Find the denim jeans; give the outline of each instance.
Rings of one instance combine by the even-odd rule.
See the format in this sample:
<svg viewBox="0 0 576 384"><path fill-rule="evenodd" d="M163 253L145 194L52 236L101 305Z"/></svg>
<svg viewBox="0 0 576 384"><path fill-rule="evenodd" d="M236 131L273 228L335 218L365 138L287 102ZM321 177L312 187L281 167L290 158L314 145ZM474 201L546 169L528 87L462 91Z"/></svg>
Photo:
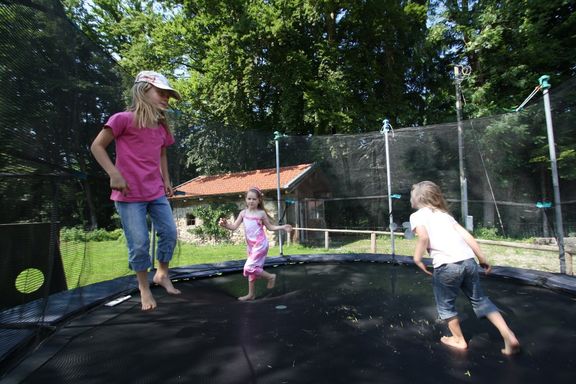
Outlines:
<svg viewBox="0 0 576 384"><path fill-rule="evenodd" d="M471 258L455 263L444 264L434 269L433 280L433 285L437 308L440 319L445 320L452 318L458 315L455 305L456 298L461 290L470 301L476 316L480 318L499 310L486 295L485 296L480 285L480 280L478 270L478 265L474 259Z"/></svg>
<svg viewBox="0 0 576 384"><path fill-rule="evenodd" d="M121 220L128 247L129 265L132 270L137 271L147 271L152 265L150 254L150 239L147 218L147 214L149 214L155 231L157 232L158 237L156 257L159 262L169 262L172 258L177 239L177 232L170 205L166 197L163 196L155 200L146 202L115 202L115 206Z"/></svg>

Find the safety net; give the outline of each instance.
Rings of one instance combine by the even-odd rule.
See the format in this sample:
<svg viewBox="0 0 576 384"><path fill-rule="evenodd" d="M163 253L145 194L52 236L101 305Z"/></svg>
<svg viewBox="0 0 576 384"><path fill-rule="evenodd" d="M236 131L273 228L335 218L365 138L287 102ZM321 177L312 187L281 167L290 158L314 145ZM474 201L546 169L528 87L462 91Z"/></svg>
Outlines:
<svg viewBox="0 0 576 384"><path fill-rule="evenodd" d="M170 112L177 144L169 149L171 175L178 194L171 200L180 238L171 267L242 260L246 254L241 232L228 233L217 226L220 217L234 218L244 206L245 187L255 185L264 191L266 206L273 222L290 223L295 229L289 234L268 233L271 241L270 255L337 253L367 253L412 256L415 241L409 227L411 185L424 180L434 181L442 188L455 218L477 236L493 264L560 273L558 235L561 231L567 240L565 259L571 272L570 240L576 231L575 153L571 143L576 134L576 79L550 88L551 109L561 196L562 228L558 228L545 111L541 92L522 110L494 116L420 127L396 127L386 123L370 132L329 135L284 135L271 129L248 133L226 124L193 125L176 107ZM90 152L90 144L111 114L126 109L127 94L133 74L126 74L104 49L93 42L68 20L61 4L57 0L0 1L0 192L1 200L0 317L1 361L53 330L53 326L86 307L135 289L135 280L127 262L126 243L110 197L109 180ZM151 252L154 256L155 233L151 226ZM102 290L83 290L101 286Z"/></svg>

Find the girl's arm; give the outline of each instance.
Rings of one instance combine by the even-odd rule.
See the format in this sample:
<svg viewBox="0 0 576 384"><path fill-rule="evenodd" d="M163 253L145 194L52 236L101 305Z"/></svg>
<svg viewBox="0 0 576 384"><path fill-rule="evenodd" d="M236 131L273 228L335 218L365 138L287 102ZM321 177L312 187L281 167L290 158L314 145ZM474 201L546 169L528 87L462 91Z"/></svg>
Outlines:
<svg viewBox="0 0 576 384"><path fill-rule="evenodd" d="M292 226L288 224L282 225L275 225L271 224L267 214L265 212L262 219L262 220L267 229L271 231L283 230L287 232L291 232L292 230Z"/></svg>
<svg viewBox="0 0 576 384"><path fill-rule="evenodd" d="M491 272L491 267L488 262L480 248L478 243L472 235L464 228L459 224L455 223L453 227L463 238L473 251L478 259L480 265L485 271L487 273Z"/></svg>
<svg viewBox="0 0 576 384"><path fill-rule="evenodd" d="M160 157L161 173L163 178L164 184L164 188L166 196L171 197L173 196L173 188L171 184L168 168L167 153L166 149L164 146L161 150L161 159Z"/></svg>
<svg viewBox="0 0 576 384"><path fill-rule="evenodd" d="M110 177L110 186L113 190L117 190L126 195L130 188L125 180L119 171L112 162L106 150L106 149L114 139L111 129L104 127L94 140L91 146L91 152L96 160Z"/></svg>
<svg viewBox="0 0 576 384"><path fill-rule="evenodd" d="M416 226L415 230L417 237L417 242L414 253L413 259L415 264L423 271L429 275L433 274L428 270L426 266L422 260L424 253L427 251L429 242L429 236L427 231L425 227L421 226Z"/></svg>
<svg viewBox="0 0 576 384"><path fill-rule="evenodd" d="M232 231L237 229L241 223L242 223L244 214L244 210L242 210L239 214L237 218L234 222L235 223L229 223L227 219L223 218L220 219L218 224L223 227Z"/></svg>

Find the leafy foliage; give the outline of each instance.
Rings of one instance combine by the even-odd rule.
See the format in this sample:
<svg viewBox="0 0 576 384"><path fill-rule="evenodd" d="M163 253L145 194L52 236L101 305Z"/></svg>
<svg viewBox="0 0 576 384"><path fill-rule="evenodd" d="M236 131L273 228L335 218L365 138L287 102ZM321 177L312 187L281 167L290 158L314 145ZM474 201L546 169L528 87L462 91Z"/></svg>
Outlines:
<svg viewBox="0 0 576 384"><path fill-rule="evenodd" d="M187 156L178 157L176 181L183 181L191 175L253 168L269 161L269 154L262 155L246 149L268 147L265 143L241 139L246 132L281 132L289 134L310 134L356 133L379 130L383 118L387 118L397 127L454 121L454 87L451 77L453 65L469 65L473 72L462 84L467 116L483 116L504 111L518 104L533 87L541 74L548 73L560 82L574 75L576 21L573 17L576 5L573 1L559 0L522 2L511 0L465 1L431 0L392 1L270 0L169 0L161 2L150 0L64 0L68 12L83 30L115 56L131 74L148 67L170 74L184 98L175 106L181 114L176 129L177 138L186 145ZM567 149L559 158L572 161L574 154Z"/></svg>
<svg viewBox="0 0 576 384"><path fill-rule="evenodd" d="M62 228L60 232L60 240L68 242L89 242L87 241L99 242L115 240L123 239L123 233L122 229L116 229L111 231L107 231L103 229L99 229L91 231L86 231L81 228L73 227L71 228Z"/></svg>
<svg viewBox="0 0 576 384"><path fill-rule="evenodd" d="M0 193L4 201L10 201L3 210L3 221L8 222L37 222L48 221L58 213L64 225L74 225L81 221L82 225L96 227L99 220L105 220L106 216L94 207L108 202L108 191L94 188L93 183L100 183L101 169L92 159L88 146L110 114L122 109L122 76L112 59L90 40L83 38L77 29L69 22L60 3L52 0L25 2L5 1L0 7L0 82L0 122L5 129L0 130L0 170L4 176L0 181Z"/></svg>
<svg viewBox="0 0 576 384"><path fill-rule="evenodd" d="M202 224L192 229L191 232L195 235L207 240L226 240L230 238L230 231L219 226L218 223L219 219L228 217L237 211L236 205L232 204L224 204L213 203L201 206L193 208L192 212L196 217L202 220Z"/></svg>
<svg viewBox="0 0 576 384"><path fill-rule="evenodd" d="M493 227L489 228L485 227L479 227L474 230L474 236L480 239L487 240L502 240L506 238L502 236L498 233L498 232L497 228Z"/></svg>
<svg viewBox="0 0 576 384"><path fill-rule="evenodd" d="M84 227L108 226L111 207L105 185L106 177L92 159L87 147L109 115L123 109L127 90L135 73L144 68L165 72L184 97L172 105L176 147L170 154L170 171L176 184L199 174L209 174L273 166L273 131L295 135L357 133L379 130L383 118L388 118L396 128L454 120L454 86L451 75L453 65L469 65L473 71L462 83L466 117L492 116L520 103L542 74L551 74L554 88L574 76L576 5L571 0L529 1L499 0L476 1L422 0L393 1L267 0L63 0L67 14L90 39L85 38L67 22L59 0L11 1L2 2L0 116L6 129L2 131L2 172L11 176L0 181L0 195L13 203L4 210L5 221L46 221L57 213L71 226L80 221ZM530 113L494 125L478 134L477 140L486 153L498 152L500 161L489 164L502 185L523 185L516 175L516 168L536 177L542 191L548 190L548 149L543 118ZM557 137L558 166L563 181L575 180L574 94L555 101L555 125L561 128ZM446 168L455 163L441 140L426 143L429 151L414 150L406 156L423 177L432 159ZM344 152L335 138L318 158L327 158L331 152ZM299 162L301 146L283 157L293 164ZM429 171L432 176L442 177L440 168ZM122 67L103 53L102 46ZM20 174L35 176L24 181Z"/></svg>

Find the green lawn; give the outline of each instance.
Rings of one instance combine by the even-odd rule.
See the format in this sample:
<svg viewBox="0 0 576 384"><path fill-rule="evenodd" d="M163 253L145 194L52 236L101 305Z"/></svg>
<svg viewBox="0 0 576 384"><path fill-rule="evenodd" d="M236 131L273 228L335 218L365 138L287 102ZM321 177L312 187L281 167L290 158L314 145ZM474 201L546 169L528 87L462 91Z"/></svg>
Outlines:
<svg viewBox="0 0 576 384"><path fill-rule="evenodd" d="M68 287L73 288L132 274L134 273L128 268L126 245L119 241L104 241L102 242L61 242L60 246ZM196 264L215 263L233 260L244 260L246 256L246 248L245 244L235 245L230 244L207 246L197 246L180 242L176 248L172 262L170 263L171 267L184 266ZM296 245L283 246L283 255L296 254L309 254L346 252L341 250L333 249L327 250ZM269 256L278 256L280 247L270 247Z"/></svg>
<svg viewBox="0 0 576 384"><path fill-rule="evenodd" d="M61 251L69 289L132 274L134 273L128 268L126 245L119 241L105 241L84 243L66 242L61 242ZM480 245L484 252L493 265L508 266L554 272L559 272L558 254L552 252L548 252L489 245ZM244 244L234 245L229 244L206 246L197 246L181 242L177 245L171 267L222 262L232 260L243 260L246 256L246 248ZM334 253L370 253L370 239L350 239L332 241L328 250L324 249L323 244L316 247L308 247L296 244L284 245L283 251L284 255ZM395 254L400 255L411 256L414 249L415 241L399 238L395 240ZM377 239L377 253L391 253L390 237L384 236ZM270 248L269 256L276 256L280 253L278 246Z"/></svg>

